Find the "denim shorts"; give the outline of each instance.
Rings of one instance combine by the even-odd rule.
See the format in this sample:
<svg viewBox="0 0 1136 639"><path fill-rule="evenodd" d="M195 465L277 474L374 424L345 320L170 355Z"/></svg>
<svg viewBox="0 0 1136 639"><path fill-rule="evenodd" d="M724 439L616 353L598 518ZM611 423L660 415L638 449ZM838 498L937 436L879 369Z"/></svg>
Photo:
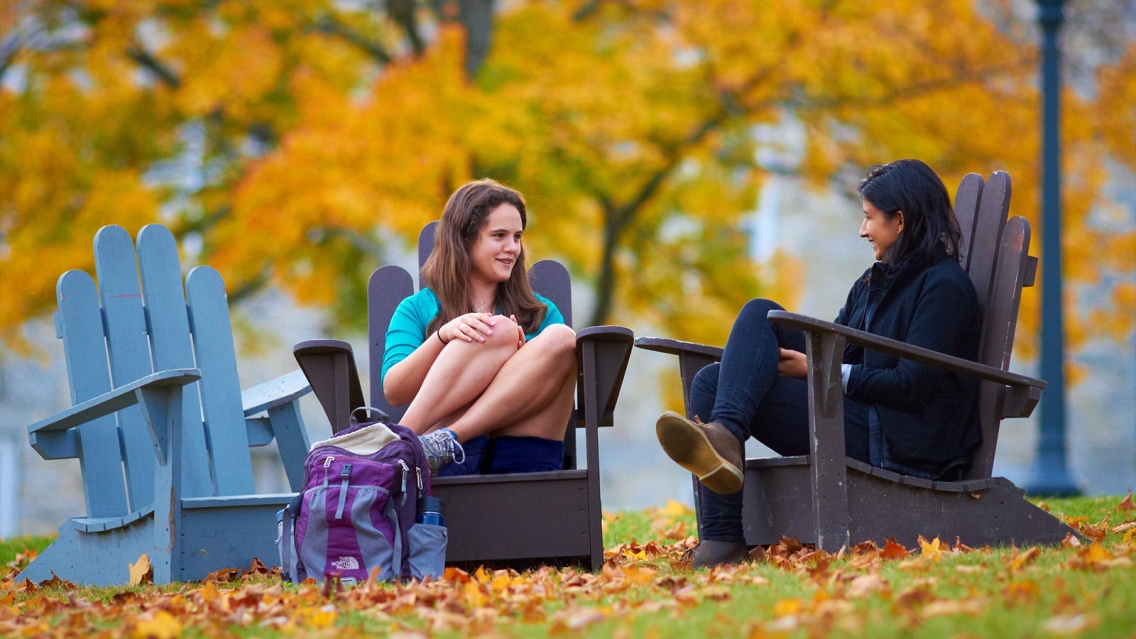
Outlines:
<svg viewBox="0 0 1136 639"><path fill-rule="evenodd" d="M551 471L561 469L564 457L564 442L529 436L503 436L490 439L484 435L469 440L462 446L465 453L465 460L461 463L453 462L441 468L435 476L441 477L480 474L500 474Z"/></svg>

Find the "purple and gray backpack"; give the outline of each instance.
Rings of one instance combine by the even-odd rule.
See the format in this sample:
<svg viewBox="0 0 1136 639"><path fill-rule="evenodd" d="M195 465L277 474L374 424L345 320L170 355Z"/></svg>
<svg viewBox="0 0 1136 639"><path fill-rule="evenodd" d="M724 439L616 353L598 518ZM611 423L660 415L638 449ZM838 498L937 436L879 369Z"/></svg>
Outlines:
<svg viewBox="0 0 1136 639"><path fill-rule="evenodd" d="M311 577L321 581L330 575L349 585L367 580L372 570L378 568L378 580L421 578L442 575L448 534L445 527L415 522L423 497L430 495L430 476L426 458L418 437L408 427L380 422L357 424L327 440L314 443L306 458L304 489L282 513L279 545L285 577L299 582Z"/></svg>

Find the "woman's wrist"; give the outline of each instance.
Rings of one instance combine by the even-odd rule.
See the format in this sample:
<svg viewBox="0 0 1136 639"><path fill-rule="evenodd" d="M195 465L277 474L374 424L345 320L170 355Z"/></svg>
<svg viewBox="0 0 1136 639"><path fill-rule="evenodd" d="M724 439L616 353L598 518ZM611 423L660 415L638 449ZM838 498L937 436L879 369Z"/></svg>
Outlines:
<svg viewBox="0 0 1136 639"><path fill-rule="evenodd" d="M439 341L444 345L448 345L448 341L444 340L441 335L441 328L439 328L436 332L436 337L437 335Z"/></svg>

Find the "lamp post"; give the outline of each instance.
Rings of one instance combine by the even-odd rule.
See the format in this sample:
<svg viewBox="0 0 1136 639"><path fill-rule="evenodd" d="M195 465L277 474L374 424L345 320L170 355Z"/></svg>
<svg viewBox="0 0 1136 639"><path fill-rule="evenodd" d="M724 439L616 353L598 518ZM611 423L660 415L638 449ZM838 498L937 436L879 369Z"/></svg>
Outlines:
<svg viewBox="0 0 1136 639"><path fill-rule="evenodd" d="M1040 373L1048 384L1042 398L1037 456L1026 490L1031 494L1059 496L1080 494L1067 468L1066 452L1063 312L1062 287L1059 121L1060 86L1058 34L1064 21L1063 8L1066 0L1037 0L1039 11L1038 19L1043 33L1043 50L1041 72L1043 107L1042 195L1041 334Z"/></svg>

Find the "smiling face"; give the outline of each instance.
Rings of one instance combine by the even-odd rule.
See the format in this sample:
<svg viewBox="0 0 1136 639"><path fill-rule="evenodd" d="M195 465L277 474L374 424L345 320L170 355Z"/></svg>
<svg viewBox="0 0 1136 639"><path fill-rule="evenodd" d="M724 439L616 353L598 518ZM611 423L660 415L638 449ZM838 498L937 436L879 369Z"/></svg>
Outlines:
<svg viewBox="0 0 1136 639"><path fill-rule="evenodd" d="M868 239L872 244L874 252L874 257L877 261L881 261L890 247L895 243L903 229L903 211L898 211L894 216L890 218L866 200L863 200L864 219L860 228L860 237Z"/></svg>
<svg viewBox="0 0 1136 639"><path fill-rule="evenodd" d="M484 284L497 284L508 280L521 252L521 240L523 229L520 213L516 207L508 203L503 203L489 213L469 251L469 255L472 268L469 278L474 282Z"/></svg>

